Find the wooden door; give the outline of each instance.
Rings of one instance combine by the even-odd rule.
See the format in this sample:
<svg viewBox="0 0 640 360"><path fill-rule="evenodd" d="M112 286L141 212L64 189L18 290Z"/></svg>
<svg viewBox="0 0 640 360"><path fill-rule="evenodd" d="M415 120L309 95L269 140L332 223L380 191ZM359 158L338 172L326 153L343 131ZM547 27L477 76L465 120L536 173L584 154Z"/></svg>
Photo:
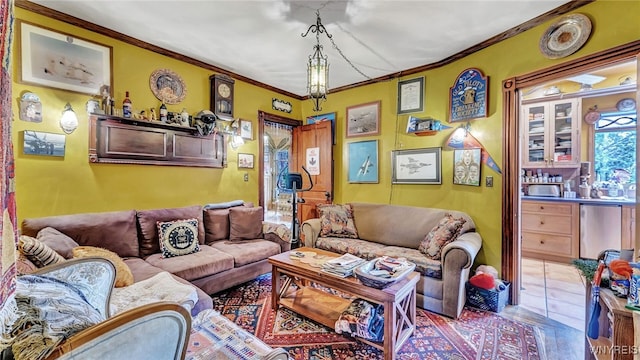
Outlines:
<svg viewBox="0 0 640 360"><path fill-rule="evenodd" d="M307 219L319 217L316 211L316 204L331 203L333 198L333 153L331 125L331 121L327 121L314 124L300 126L293 129L292 160L289 172L301 172L303 179L303 188L309 187L309 181L307 176L302 167L303 165L309 170L317 165L318 175L312 174L313 188L308 191L298 193L298 197L303 201L298 204L298 217L300 224Z"/></svg>

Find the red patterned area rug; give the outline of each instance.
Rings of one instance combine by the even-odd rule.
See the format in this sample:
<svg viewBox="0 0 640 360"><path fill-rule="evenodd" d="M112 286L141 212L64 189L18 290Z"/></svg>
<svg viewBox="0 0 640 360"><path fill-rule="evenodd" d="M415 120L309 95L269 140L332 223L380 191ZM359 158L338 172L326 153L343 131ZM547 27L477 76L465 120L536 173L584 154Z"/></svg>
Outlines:
<svg viewBox="0 0 640 360"><path fill-rule="evenodd" d="M307 359L316 360L340 359L345 360L365 360L384 359L380 350L349 337L337 334L331 329L309 320L286 309L275 311L271 310L271 275L263 275L252 281L213 296L214 308L227 317L271 346L285 348L289 353L291 358L297 360ZM454 320L421 309L417 310L416 329L413 335L399 350L397 358L406 360L439 359L455 360L524 359L534 360L543 358L543 345L534 326L504 318L494 313L466 307L459 318Z"/></svg>

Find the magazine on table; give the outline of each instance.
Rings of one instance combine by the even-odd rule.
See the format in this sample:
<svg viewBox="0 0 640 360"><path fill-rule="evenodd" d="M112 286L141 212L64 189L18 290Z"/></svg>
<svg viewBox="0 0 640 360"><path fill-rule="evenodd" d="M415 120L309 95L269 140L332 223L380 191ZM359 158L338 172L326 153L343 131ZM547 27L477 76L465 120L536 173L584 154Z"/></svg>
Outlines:
<svg viewBox="0 0 640 360"><path fill-rule="evenodd" d="M365 260L356 256L347 253L337 258L332 259L325 262L322 267L322 271L341 277L347 277L352 275L355 268L363 264Z"/></svg>

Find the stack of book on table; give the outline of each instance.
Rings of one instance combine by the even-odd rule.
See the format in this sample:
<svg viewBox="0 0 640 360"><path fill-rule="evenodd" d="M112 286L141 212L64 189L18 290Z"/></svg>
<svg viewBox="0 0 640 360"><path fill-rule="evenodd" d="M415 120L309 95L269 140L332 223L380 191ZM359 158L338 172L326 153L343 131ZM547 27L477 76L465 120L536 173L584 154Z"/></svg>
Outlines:
<svg viewBox="0 0 640 360"><path fill-rule="evenodd" d="M322 271L334 275L341 277L347 277L352 275L355 268L363 264L365 260L356 256L347 253L337 258L332 259L325 262L322 267Z"/></svg>

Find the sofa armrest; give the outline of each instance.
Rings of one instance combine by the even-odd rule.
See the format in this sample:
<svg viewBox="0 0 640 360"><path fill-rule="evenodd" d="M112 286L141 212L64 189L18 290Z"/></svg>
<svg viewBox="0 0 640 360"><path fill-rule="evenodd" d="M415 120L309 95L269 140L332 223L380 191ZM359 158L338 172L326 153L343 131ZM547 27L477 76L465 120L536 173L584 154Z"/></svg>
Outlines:
<svg viewBox="0 0 640 360"><path fill-rule="evenodd" d="M291 230L285 225L281 224L277 224L269 222L263 222L263 233L264 239L274 242L280 245L281 249L281 252L285 252L291 250L291 244L292 234Z"/></svg>
<svg viewBox="0 0 640 360"><path fill-rule="evenodd" d="M481 236L475 232L468 232L460 235L455 241L448 244L443 248L441 253L442 263L443 298L442 302L443 306L443 313L455 319L459 316L465 304L466 298L465 285L469 275L470 269L482 244Z"/></svg>
<svg viewBox="0 0 640 360"><path fill-rule="evenodd" d="M187 310L178 304L169 302L158 302L135 308L124 312L86 329L70 337L57 347L47 359L82 359L103 358L108 352L109 358L118 359L181 359L185 357L191 326L191 317Z"/></svg>
<svg viewBox="0 0 640 360"><path fill-rule="evenodd" d="M320 233L321 227L320 218L312 218L314 219L309 219L303 222L301 226L301 239L306 247L313 248Z"/></svg>

